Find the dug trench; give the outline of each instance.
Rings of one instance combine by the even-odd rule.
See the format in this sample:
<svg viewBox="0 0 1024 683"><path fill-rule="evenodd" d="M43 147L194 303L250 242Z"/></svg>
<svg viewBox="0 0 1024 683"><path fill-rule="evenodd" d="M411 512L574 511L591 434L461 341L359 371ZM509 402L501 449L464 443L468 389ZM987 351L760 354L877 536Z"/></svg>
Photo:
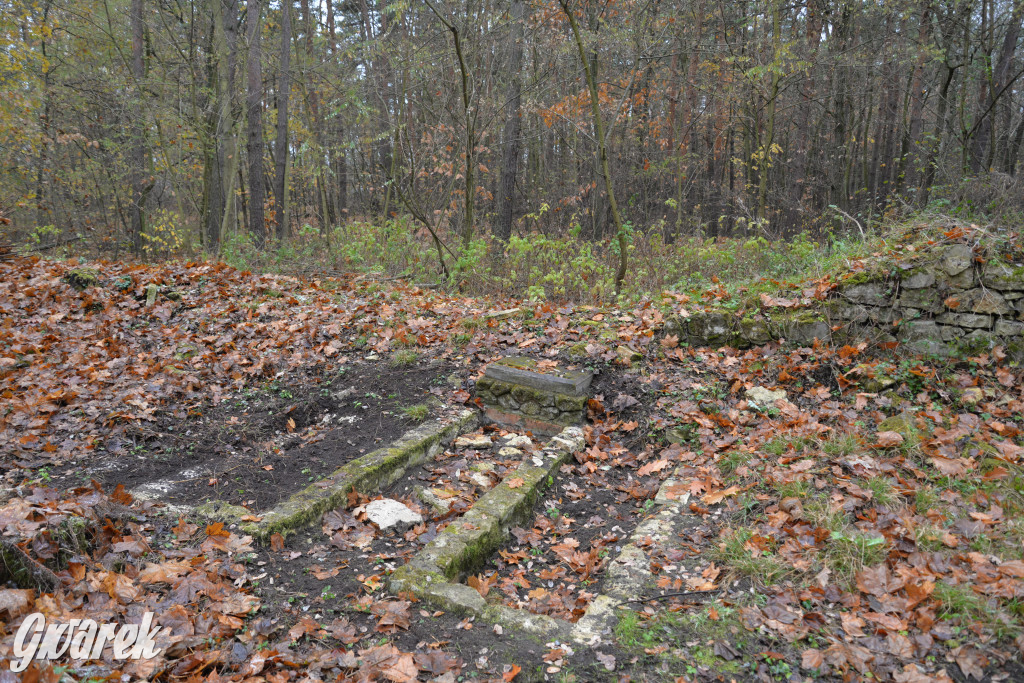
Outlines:
<svg viewBox="0 0 1024 683"><path fill-rule="evenodd" d="M51 475L56 486L80 486L94 479L110 490L120 484L140 498L149 498L186 509L214 499L258 511L268 509L290 494L325 477L349 461L391 443L422 422L440 415L446 409L440 398L452 389L445 385L454 366L445 362L424 360L406 365L352 360L330 372L301 370L277 377L221 403L191 407L184 421L166 413L135 445L119 445L120 455L95 464L72 463Z"/></svg>

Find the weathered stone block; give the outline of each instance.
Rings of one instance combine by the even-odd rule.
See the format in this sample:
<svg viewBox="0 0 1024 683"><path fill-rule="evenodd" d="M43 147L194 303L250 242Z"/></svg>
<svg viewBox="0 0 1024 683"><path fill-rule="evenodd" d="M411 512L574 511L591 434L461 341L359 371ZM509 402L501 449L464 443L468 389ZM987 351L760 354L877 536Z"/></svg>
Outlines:
<svg viewBox="0 0 1024 683"><path fill-rule="evenodd" d="M937 285L943 289L962 290L970 289L977 286L977 279L973 268L969 268L956 275L950 276L941 270L937 275Z"/></svg>
<svg viewBox="0 0 1024 683"><path fill-rule="evenodd" d="M976 329L962 338L957 344L961 351L967 353L977 353L986 352L992 349L998 341L990 331L980 329Z"/></svg>
<svg viewBox="0 0 1024 683"><path fill-rule="evenodd" d="M484 412L485 417L490 421L503 426L528 430L535 435L550 436L557 434L567 425L576 424L582 421L582 415L578 416L560 412L559 417L548 420L538 417L534 418L514 412L504 410L494 406L486 406Z"/></svg>
<svg viewBox="0 0 1024 683"><path fill-rule="evenodd" d="M933 339L917 339L907 343L907 347L915 353L945 357L951 356L953 352L949 345Z"/></svg>
<svg viewBox="0 0 1024 683"><path fill-rule="evenodd" d="M905 315L896 309L890 306L885 306L881 307L871 307L867 309L869 319L872 323L886 325L890 325Z"/></svg>
<svg viewBox="0 0 1024 683"><path fill-rule="evenodd" d="M869 320L869 307L864 305L854 304L841 304L836 309L836 316L842 320L857 323L862 323Z"/></svg>
<svg viewBox="0 0 1024 683"><path fill-rule="evenodd" d="M929 269L921 268L910 271L903 275L900 283L902 289L907 290L924 289L935 285L936 279L934 271Z"/></svg>
<svg viewBox="0 0 1024 683"><path fill-rule="evenodd" d="M943 310L943 304L936 289L915 289L914 290L904 291L900 297L899 301L900 305L926 311L936 313Z"/></svg>
<svg viewBox="0 0 1024 683"><path fill-rule="evenodd" d="M868 282L847 287L842 291L842 295L848 300L854 303L873 305L883 305L888 298L886 284L882 282Z"/></svg>
<svg viewBox="0 0 1024 683"><path fill-rule="evenodd" d="M964 330L958 326L952 325L940 325L939 328L941 340L945 342L955 341L963 336L964 336Z"/></svg>
<svg viewBox="0 0 1024 683"><path fill-rule="evenodd" d="M985 286L994 288L999 290L1020 291L1024 290L1024 266L1012 266L1004 262L992 260L986 263L982 269L981 281Z"/></svg>
<svg viewBox="0 0 1024 683"><path fill-rule="evenodd" d="M802 311L790 315L777 322L780 335L789 341L799 344L812 344L816 338L822 342L829 342L831 335L831 329L827 322L818 314L806 311Z"/></svg>
<svg viewBox="0 0 1024 683"><path fill-rule="evenodd" d="M993 320L991 315L983 315L968 313L944 313L936 317L936 321L943 324L954 325L965 328L981 328L986 329L991 328Z"/></svg>
<svg viewBox="0 0 1024 683"><path fill-rule="evenodd" d="M984 314L1004 315L1010 312L1011 307L1000 293L990 289L980 288L975 288L949 298L959 301L959 305L955 310L962 312L970 312Z"/></svg>
<svg viewBox="0 0 1024 683"><path fill-rule="evenodd" d="M926 320L913 320L903 324L899 330L898 337L901 341L906 342L921 340L936 340L941 338L941 332L938 325L934 321Z"/></svg>
<svg viewBox="0 0 1024 683"><path fill-rule="evenodd" d="M946 248L939 259L939 265L948 276L955 276L970 268L974 260L973 251L967 245L959 244L953 244Z"/></svg>
<svg viewBox="0 0 1024 683"><path fill-rule="evenodd" d="M492 393L495 397L499 397L509 393L512 387L509 383L494 381L486 377L484 377L477 381L477 387L478 391L482 388Z"/></svg>
<svg viewBox="0 0 1024 683"><path fill-rule="evenodd" d="M560 396L562 395L556 397L555 406L559 411L566 412L572 412L581 411L585 409L587 402L587 396L577 397Z"/></svg>
<svg viewBox="0 0 1024 683"><path fill-rule="evenodd" d="M690 343L697 345L706 345L710 346L731 345L735 343L735 336L732 329L733 317L717 312L705 312L696 314L691 317L688 328Z"/></svg>
<svg viewBox="0 0 1024 683"><path fill-rule="evenodd" d="M1000 336L1019 336L1024 335L1024 323L1010 320L998 319L995 323L993 330L993 334Z"/></svg>
<svg viewBox="0 0 1024 683"><path fill-rule="evenodd" d="M772 337L770 329L767 323L762 320L748 316L739 321L739 336L748 344L756 346L764 344L770 341Z"/></svg>
<svg viewBox="0 0 1024 683"><path fill-rule="evenodd" d="M541 368L538 361L530 358L510 357L491 363L485 371L485 377L545 392L552 392L572 396L581 396L587 394L592 380L592 373L588 371L572 370L561 368Z"/></svg>

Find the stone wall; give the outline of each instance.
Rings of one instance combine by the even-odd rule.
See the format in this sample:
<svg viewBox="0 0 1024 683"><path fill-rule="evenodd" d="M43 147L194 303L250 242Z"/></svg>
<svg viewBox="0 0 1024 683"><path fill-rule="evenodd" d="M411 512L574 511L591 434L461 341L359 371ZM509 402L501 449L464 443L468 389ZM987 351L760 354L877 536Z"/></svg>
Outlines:
<svg viewBox="0 0 1024 683"><path fill-rule="evenodd" d="M497 408L506 413L517 413L533 419L561 427L579 424L584 421L587 396L571 396L517 384L497 380L487 377L483 377L476 382L476 393L486 406ZM554 430L550 428L537 433L543 433ZM496 421L508 423L508 418Z"/></svg>
<svg viewBox="0 0 1024 683"><path fill-rule="evenodd" d="M847 274L819 307L791 310L770 307L742 315L723 310L708 310L668 321L665 332L696 346L730 346L746 348L782 338L798 344L810 344L816 339L831 343L847 343L860 339L883 343L897 342L916 352L944 355L982 352L1001 344L1013 356L1024 356L1024 266L1012 264L994 254L987 255L966 244L956 243L935 248L908 260L878 263L874 269Z"/></svg>

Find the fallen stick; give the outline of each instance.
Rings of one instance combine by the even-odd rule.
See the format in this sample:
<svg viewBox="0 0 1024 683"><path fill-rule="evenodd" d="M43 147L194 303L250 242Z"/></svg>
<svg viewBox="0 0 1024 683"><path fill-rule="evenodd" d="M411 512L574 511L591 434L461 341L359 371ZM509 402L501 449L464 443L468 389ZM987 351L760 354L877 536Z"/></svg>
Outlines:
<svg viewBox="0 0 1024 683"><path fill-rule="evenodd" d="M52 592L62 583L55 573L32 558L13 541L8 539L0 539L0 558L2 562L0 573L5 572L20 586L24 588L34 588L42 592Z"/></svg>

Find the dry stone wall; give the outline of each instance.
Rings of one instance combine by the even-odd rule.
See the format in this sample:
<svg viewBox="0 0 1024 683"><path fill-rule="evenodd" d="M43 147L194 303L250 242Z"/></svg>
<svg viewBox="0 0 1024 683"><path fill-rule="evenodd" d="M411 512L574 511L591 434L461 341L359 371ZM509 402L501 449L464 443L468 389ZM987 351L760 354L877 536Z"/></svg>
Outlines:
<svg viewBox="0 0 1024 683"><path fill-rule="evenodd" d="M751 347L782 338L798 344L810 344L816 339L838 344L863 339L884 343L898 343L915 352L945 356L960 353L977 353L1001 346L1012 356L1024 357L1024 267L991 253L987 255L964 243L954 243L927 252L914 259L848 275L820 307L794 310L762 308L758 313L742 315L722 310L710 310L668 321L665 331L695 346Z"/></svg>

